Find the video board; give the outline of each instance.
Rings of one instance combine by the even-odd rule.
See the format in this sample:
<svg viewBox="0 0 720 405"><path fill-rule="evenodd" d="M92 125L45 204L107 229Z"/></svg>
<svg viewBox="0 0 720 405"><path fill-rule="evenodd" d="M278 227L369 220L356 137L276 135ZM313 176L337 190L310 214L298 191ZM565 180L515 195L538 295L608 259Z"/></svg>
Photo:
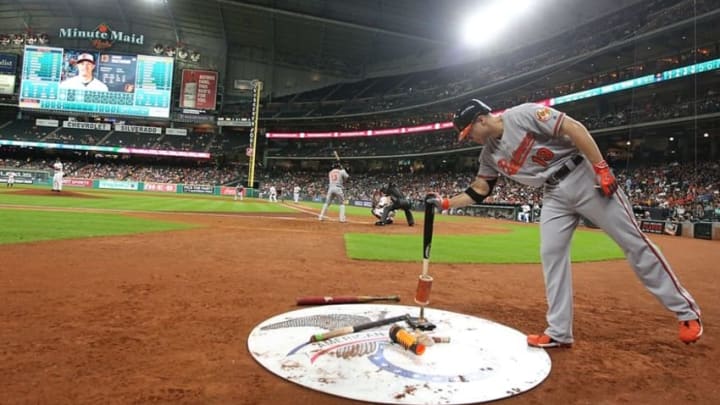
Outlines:
<svg viewBox="0 0 720 405"><path fill-rule="evenodd" d="M16 71L17 61L17 56L12 54L0 54L0 94L5 95L13 94L15 90Z"/></svg>
<svg viewBox="0 0 720 405"><path fill-rule="evenodd" d="M24 52L19 99L19 107L28 109L51 110L103 115L115 115L160 118L169 118L170 109L173 72L173 58L158 56L112 53L42 46L27 45Z"/></svg>

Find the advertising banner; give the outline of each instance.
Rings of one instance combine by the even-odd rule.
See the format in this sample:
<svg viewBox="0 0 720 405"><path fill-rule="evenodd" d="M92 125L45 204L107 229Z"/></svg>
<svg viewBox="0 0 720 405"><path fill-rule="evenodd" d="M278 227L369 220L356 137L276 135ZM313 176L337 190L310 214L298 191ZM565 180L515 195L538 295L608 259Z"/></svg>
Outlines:
<svg viewBox="0 0 720 405"><path fill-rule="evenodd" d="M194 184L185 184L183 187L183 192L188 193L209 194L213 194L214 190L214 186L210 185Z"/></svg>
<svg viewBox="0 0 720 405"><path fill-rule="evenodd" d="M15 90L15 85L16 75L0 75L0 94L9 95L14 94Z"/></svg>
<svg viewBox="0 0 720 405"><path fill-rule="evenodd" d="M132 181L127 181L105 180L98 180L98 188L103 189L110 189L131 190L138 190L138 182Z"/></svg>
<svg viewBox="0 0 720 405"><path fill-rule="evenodd" d="M167 135L186 136L187 134L187 129L185 128L167 128L166 127L165 132Z"/></svg>
<svg viewBox="0 0 720 405"><path fill-rule="evenodd" d="M66 186L81 187L92 188L93 184L93 180L91 179L75 178L63 178L63 185Z"/></svg>
<svg viewBox="0 0 720 405"><path fill-rule="evenodd" d="M120 132L132 132L141 133L158 134L162 134L162 127L152 127L144 126L130 125L116 124L114 127L115 131Z"/></svg>
<svg viewBox="0 0 720 405"><path fill-rule="evenodd" d="M0 74L5 75L10 75L15 76L17 72L16 73L17 65L17 55L11 54L0 54Z"/></svg>
<svg viewBox="0 0 720 405"><path fill-rule="evenodd" d="M180 105L181 108L185 108L203 110L215 110L216 104L218 73L214 71L188 69L184 69L182 75Z"/></svg>
<svg viewBox="0 0 720 405"><path fill-rule="evenodd" d="M670 221L648 220L640 220L640 227L643 232L655 234L665 234L670 235L677 236L681 235L682 228L682 224L680 223Z"/></svg>
<svg viewBox="0 0 720 405"><path fill-rule="evenodd" d="M58 127L59 125L59 121L55 119L36 119L36 126L45 127Z"/></svg>
<svg viewBox="0 0 720 405"><path fill-rule="evenodd" d="M230 196L234 196L236 193L236 188L234 187L226 187L224 186L220 188L220 194L223 195Z"/></svg>
<svg viewBox="0 0 720 405"><path fill-rule="evenodd" d="M111 125L107 123L80 122L78 121L63 121L63 127L66 128L81 129L111 131Z"/></svg>
<svg viewBox="0 0 720 405"><path fill-rule="evenodd" d="M144 191L162 192L175 193L177 192L177 184L167 183L149 183L145 182L144 185Z"/></svg>
<svg viewBox="0 0 720 405"><path fill-rule="evenodd" d="M34 184L34 177L32 173L26 172L22 172L11 170L0 170L0 183L7 183L9 177L11 173L14 175L13 178L15 184Z"/></svg>

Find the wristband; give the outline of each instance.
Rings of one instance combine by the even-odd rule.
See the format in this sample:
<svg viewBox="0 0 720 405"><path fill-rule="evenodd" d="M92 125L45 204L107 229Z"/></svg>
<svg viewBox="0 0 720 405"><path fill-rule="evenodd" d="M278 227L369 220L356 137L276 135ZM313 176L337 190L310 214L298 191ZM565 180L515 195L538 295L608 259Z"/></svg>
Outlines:
<svg viewBox="0 0 720 405"><path fill-rule="evenodd" d="M609 169L609 167L606 161L605 160L601 160L600 162L593 164L593 168L595 172L599 174L602 171Z"/></svg>
<svg viewBox="0 0 720 405"><path fill-rule="evenodd" d="M449 209L450 207L450 200L447 198L443 198L441 204L443 212L444 211Z"/></svg>

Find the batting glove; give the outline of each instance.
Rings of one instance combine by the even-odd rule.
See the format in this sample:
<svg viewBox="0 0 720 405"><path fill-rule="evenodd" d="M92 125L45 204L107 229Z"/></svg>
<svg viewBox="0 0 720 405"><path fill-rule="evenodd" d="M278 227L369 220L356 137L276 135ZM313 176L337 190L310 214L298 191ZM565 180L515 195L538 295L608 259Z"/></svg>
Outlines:
<svg viewBox="0 0 720 405"><path fill-rule="evenodd" d="M612 173L606 161L603 160L593 165L593 168L597 176L599 187L600 192L606 197L611 197L617 191L618 187L617 181L615 177Z"/></svg>
<svg viewBox="0 0 720 405"><path fill-rule="evenodd" d="M425 204L434 206L441 212L449 209L450 201L448 198L442 198L439 194L435 193L428 193L425 198Z"/></svg>

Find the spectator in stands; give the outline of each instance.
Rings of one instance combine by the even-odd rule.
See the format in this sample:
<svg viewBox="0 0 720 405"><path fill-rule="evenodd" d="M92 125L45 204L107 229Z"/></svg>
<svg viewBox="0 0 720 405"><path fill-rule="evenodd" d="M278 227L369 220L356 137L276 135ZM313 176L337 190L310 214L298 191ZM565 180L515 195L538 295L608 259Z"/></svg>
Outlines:
<svg viewBox="0 0 720 405"><path fill-rule="evenodd" d="M77 73L75 76L68 78L61 82L59 86L62 89L86 90L97 91L108 91L108 88L106 84L94 77L95 63L94 55L87 53L83 53L78 56L77 60L71 60L70 64L75 66Z"/></svg>

